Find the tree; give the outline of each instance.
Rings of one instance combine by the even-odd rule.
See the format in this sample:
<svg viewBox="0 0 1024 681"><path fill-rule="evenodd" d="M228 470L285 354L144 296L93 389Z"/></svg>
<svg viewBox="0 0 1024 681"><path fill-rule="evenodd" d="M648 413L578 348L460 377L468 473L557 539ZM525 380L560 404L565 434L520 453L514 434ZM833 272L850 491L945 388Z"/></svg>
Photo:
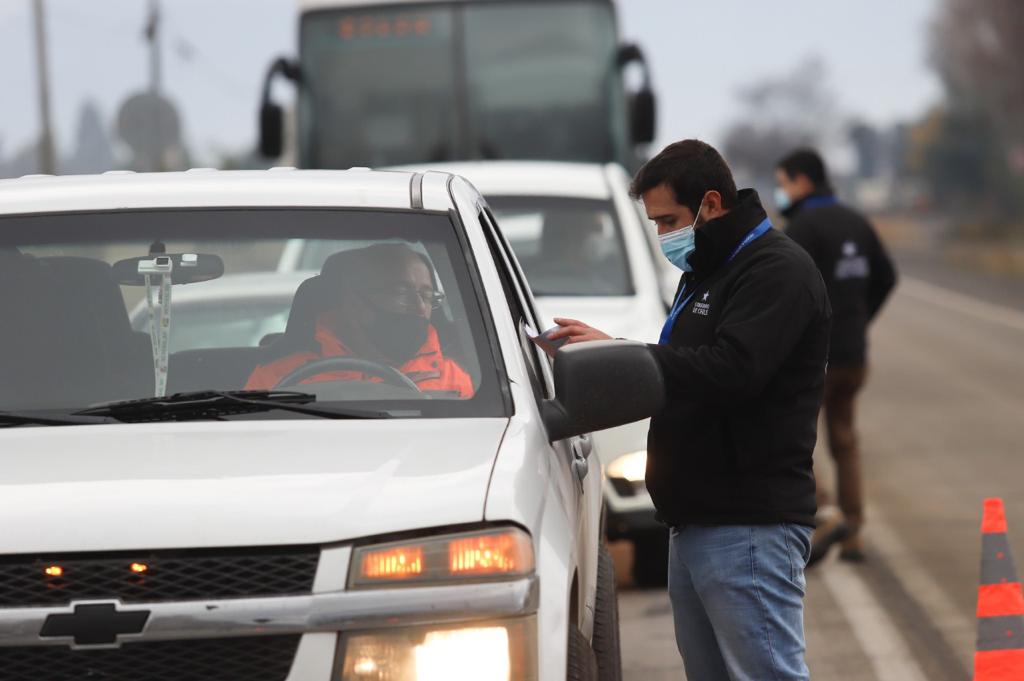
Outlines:
<svg viewBox="0 0 1024 681"><path fill-rule="evenodd" d="M945 84L951 101L959 108L976 109L990 117L1004 136L1016 145L1024 144L1024 10L1018 0L945 0L932 29L931 42L932 61Z"/></svg>
<svg viewBox="0 0 1024 681"><path fill-rule="evenodd" d="M882 154L883 154L882 141L877 130L869 124L862 122L855 122L850 127L848 134L857 156L857 176L861 178L873 178L877 176L883 163Z"/></svg>
<svg viewBox="0 0 1024 681"><path fill-rule="evenodd" d="M769 180L779 159L794 148L805 146L822 146L837 130L836 113L831 94L826 87L827 70L821 58L813 57L805 60L790 72L781 76L760 81L741 89L737 95L741 103L742 117L726 131L723 150L732 165L759 181Z"/></svg>
<svg viewBox="0 0 1024 681"><path fill-rule="evenodd" d="M944 0L931 30L931 55L933 65L945 84L946 104L918 125L913 136L915 162L927 180L938 203L947 209L972 214L977 222L986 224L988 233L1003 233L1024 214L1024 169L1014 162L1024 154L1024 13L1018 0Z"/></svg>
<svg viewBox="0 0 1024 681"><path fill-rule="evenodd" d="M74 151L62 164L62 171L71 174L79 174L101 172L114 168L116 164L110 139L98 108L93 101L85 101L79 109L78 126Z"/></svg>

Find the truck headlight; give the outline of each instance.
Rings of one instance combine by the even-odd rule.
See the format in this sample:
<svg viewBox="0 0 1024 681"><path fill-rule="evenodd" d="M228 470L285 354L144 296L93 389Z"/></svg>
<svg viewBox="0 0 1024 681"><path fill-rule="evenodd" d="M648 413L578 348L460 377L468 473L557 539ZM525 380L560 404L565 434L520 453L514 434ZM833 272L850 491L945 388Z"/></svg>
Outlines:
<svg viewBox="0 0 1024 681"><path fill-rule="evenodd" d="M647 450L641 450L622 455L613 460L607 468L607 475L612 478L617 478L626 480L630 482L643 482L645 477L647 458Z"/></svg>
<svg viewBox="0 0 1024 681"><path fill-rule="evenodd" d="M530 574L534 571L534 553L531 539L525 531L514 527L501 527L477 531L420 538L411 540L358 547L354 550L349 577L349 588L455 583L468 579L476 580L513 577Z"/></svg>
<svg viewBox="0 0 1024 681"><path fill-rule="evenodd" d="M342 656L340 681L502 681L537 678L535 620L531 617L517 620L475 624L471 626L440 628L425 627L370 633L343 634L339 651Z"/></svg>

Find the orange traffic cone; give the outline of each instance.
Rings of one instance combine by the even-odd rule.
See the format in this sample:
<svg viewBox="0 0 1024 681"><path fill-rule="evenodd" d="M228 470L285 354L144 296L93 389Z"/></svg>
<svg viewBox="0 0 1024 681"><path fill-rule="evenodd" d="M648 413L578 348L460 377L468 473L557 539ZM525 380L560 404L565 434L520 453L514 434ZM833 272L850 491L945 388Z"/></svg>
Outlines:
<svg viewBox="0 0 1024 681"><path fill-rule="evenodd" d="M977 602L978 636L975 657L974 681L1024 681L1024 594L1013 563L1008 540L1003 499L985 499L982 526L982 550L980 583Z"/></svg>

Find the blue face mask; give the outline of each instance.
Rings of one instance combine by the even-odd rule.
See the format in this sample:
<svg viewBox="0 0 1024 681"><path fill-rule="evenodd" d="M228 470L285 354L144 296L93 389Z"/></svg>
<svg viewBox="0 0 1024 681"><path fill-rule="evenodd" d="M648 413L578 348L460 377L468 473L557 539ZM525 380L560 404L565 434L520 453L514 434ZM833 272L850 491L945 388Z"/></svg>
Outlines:
<svg viewBox="0 0 1024 681"><path fill-rule="evenodd" d="M785 211L792 205L792 201L787 192L786 192L780 187L776 187L774 191L774 200L777 207L780 211Z"/></svg>
<svg viewBox="0 0 1024 681"><path fill-rule="evenodd" d="M658 236L661 249L668 261L684 272L693 271L687 259L695 249L695 227L703 205L703 198L693 223L675 231Z"/></svg>

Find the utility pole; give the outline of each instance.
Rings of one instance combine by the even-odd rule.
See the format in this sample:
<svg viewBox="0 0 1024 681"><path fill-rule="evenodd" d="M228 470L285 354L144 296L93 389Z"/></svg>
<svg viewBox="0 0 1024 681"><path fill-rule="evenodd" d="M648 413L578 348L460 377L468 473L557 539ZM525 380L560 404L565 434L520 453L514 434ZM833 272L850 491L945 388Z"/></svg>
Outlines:
<svg viewBox="0 0 1024 681"><path fill-rule="evenodd" d="M39 97L39 109L41 130L39 144L39 156L40 172L47 174L55 174L56 166L54 141L51 123L49 91L49 83L46 36L43 0L33 0L34 20L36 43L36 55Z"/></svg>
<svg viewBox="0 0 1024 681"><path fill-rule="evenodd" d="M145 38L149 42L150 52L150 92L153 96L154 103L160 100L162 83L161 46L160 37L160 20L161 22L159 0L150 0L149 7L149 14L145 31ZM159 107L153 106L154 113L152 121L154 140L163 140L162 129L162 115ZM165 171L164 150L158 145L155 159L151 159L153 171Z"/></svg>

